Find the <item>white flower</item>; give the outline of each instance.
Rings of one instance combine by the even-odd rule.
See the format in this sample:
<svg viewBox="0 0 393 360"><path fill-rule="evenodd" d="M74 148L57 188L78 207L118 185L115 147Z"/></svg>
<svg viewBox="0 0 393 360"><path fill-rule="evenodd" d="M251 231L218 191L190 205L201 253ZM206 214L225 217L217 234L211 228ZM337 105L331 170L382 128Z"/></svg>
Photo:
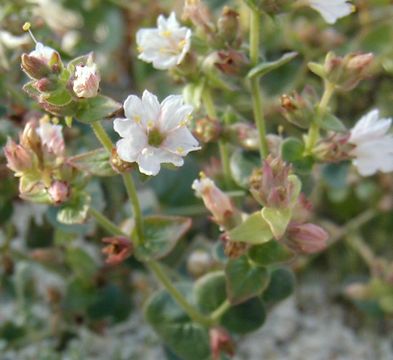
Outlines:
<svg viewBox="0 0 393 360"><path fill-rule="evenodd" d="M309 6L320 13L327 23L334 24L338 19L346 16L352 13L355 9L354 5L350 3L346 0L309 0Z"/></svg>
<svg viewBox="0 0 393 360"><path fill-rule="evenodd" d="M191 151L200 150L198 143L186 126L188 120L192 112L193 108L188 105L184 105L183 97L179 95L173 95L169 96L160 104L156 96L145 90L141 99L131 94L124 103L124 108L126 119L114 119L114 129L123 139L119 140L116 145L118 155L123 161L132 162L137 162L139 166L139 170L146 175L155 175L159 172L161 163L171 163L176 166L182 166L184 162L182 156L187 155Z"/></svg>
<svg viewBox="0 0 393 360"><path fill-rule="evenodd" d="M97 96L100 81L100 77L98 73L96 63L84 65L77 65L75 69L75 78L73 84L73 90L78 97L85 98L89 98Z"/></svg>
<svg viewBox="0 0 393 360"><path fill-rule="evenodd" d="M41 43L39 41L36 45L35 50L29 53L29 56L31 56L39 59L48 64L52 57L56 52L55 50L47 46L45 46Z"/></svg>
<svg viewBox="0 0 393 360"><path fill-rule="evenodd" d="M62 125L55 125L48 122L43 121L37 129L36 131L40 138L43 146L47 149L47 151L56 155L61 156L64 154L64 150L65 146L63 137L62 132Z"/></svg>
<svg viewBox="0 0 393 360"><path fill-rule="evenodd" d="M189 49L191 44L191 30L186 27L180 27L179 23L177 22L175 13L173 11L167 19L162 15L159 16L157 20L157 28L141 29L136 33L136 38L139 54L138 58L153 65L157 69L169 69L181 63Z"/></svg>
<svg viewBox="0 0 393 360"><path fill-rule="evenodd" d="M351 131L348 142L356 146L351 153L355 158L353 162L362 176L369 176L374 174L378 171L386 173L393 171L393 135L388 133L393 119L384 118L380 119L378 110L372 110L358 121Z"/></svg>

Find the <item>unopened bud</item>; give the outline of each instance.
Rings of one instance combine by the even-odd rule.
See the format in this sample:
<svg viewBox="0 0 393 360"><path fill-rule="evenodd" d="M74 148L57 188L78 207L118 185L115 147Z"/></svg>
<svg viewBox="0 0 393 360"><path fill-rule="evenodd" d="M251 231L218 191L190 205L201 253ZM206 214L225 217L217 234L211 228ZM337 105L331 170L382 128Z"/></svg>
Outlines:
<svg viewBox="0 0 393 360"><path fill-rule="evenodd" d="M323 250L327 247L327 241L329 236L327 232L323 229L315 224L309 223L303 224L289 224L287 235L288 241L287 245L293 250L298 252L307 254L311 254L319 252Z"/></svg>
<svg viewBox="0 0 393 360"><path fill-rule="evenodd" d="M14 171L17 175L32 169L34 165L34 155L27 149L23 146L16 143L12 140L8 139L6 146L4 148L4 152L7 162L7 167Z"/></svg>
<svg viewBox="0 0 393 360"><path fill-rule="evenodd" d="M350 134L332 134L326 138L319 141L313 150L313 154L319 161L324 162L328 162L333 163L348 160L352 158L351 153L355 146L349 142Z"/></svg>
<svg viewBox="0 0 393 360"><path fill-rule="evenodd" d="M195 179L192 185L192 189L194 189L197 196L201 197L207 209L212 213L214 221L218 224L228 229L234 226L237 221L238 214L228 195L224 193L215 185L214 181L206 177L202 172L201 174L200 180Z"/></svg>
<svg viewBox="0 0 393 360"><path fill-rule="evenodd" d="M289 180L289 176L292 170L291 166L286 164L281 158L274 158L269 155L266 159L261 169L256 169L251 176L250 181L250 192L257 201L264 206L276 208L286 208L292 200L294 188L293 187L293 183Z"/></svg>
<svg viewBox="0 0 393 360"><path fill-rule="evenodd" d="M258 132L255 126L252 124L237 122L239 123L232 124L225 129L225 136L232 142L238 145L247 150L258 150L259 146L259 141Z"/></svg>
<svg viewBox="0 0 393 360"><path fill-rule="evenodd" d="M222 128L220 122L216 119L208 117L203 117L205 118L198 119L195 124L195 127L193 132L197 139L205 143L213 142L218 140L222 132Z"/></svg>
<svg viewBox="0 0 393 360"><path fill-rule="evenodd" d="M248 70L248 66L249 62L246 56L242 52L231 49L229 50L222 50L217 52L214 61L214 65L223 73L227 75L243 75Z"/></svg>
<svg viewBox="0 0 393 360"><path fill-rule="evenodd" d="M290 10L293 2L292 0L258 0L258 7L268 14L272 15L276 15Z"/></svg>
<svg viewBox="0 0 393 360"><path fill-rule="evenodd" d="M127 237L117 236L115 237L107 237L102 239L103 242L109 244L101 250L103 254L107 255L106 263L110 265L118 265L126 259L132 254L133 250L133 245Z"/></svg>
<svg viewBox="0 0 393 360"><path fill-rule="evenodd" d="M63 181L56 180L52 182L52 183L48 190L48 192L54 204L57 205L61 204L65 202L69 199L70 195L70 185Z"/></svg>
<svg viewBox="0 0 393 360"><path fill-rule="evenodd" d="M226 6L225 6L222 13L217 22L218 34L227 45L237 47L237 43L239 42L240 27L239 16L238 12Z"/></svg>
<svg viewBox="0 0 393 360"><path fill-rule="evenodd" d="M56 89L56 82L51 80L47 78L42 78L36 82L35 85L36 89L41 92L46 92L51 91Z"/></svg>
<svg viewBox="0 0 393 360"><path fill-rule="evenodd" d="M39 58L34 57L27 54L22 54L21 59L21 64L22 68L28 76L29 76L34 79L40 79L50 74L50 69L47 64L42 60Z"/></svg>
<svg viewBox="0 0 393 360"><path fill-rule="evenodd" d="M219 360L221 357L221 353L224 353L232 357L235 353L235 344L233 340L229 334L224 328L218 327L214 327L209 330L210 345L212 357L213 360Z"/></svg>
<svg viewBox="0 0 393 360"><path fill-rule="evenodd" d="M192 22L194 26L198 28L206 34L206 35L211 36L215 31L215 27L212 20L212 15L208 7L204 3L199 0L186 0L183 10L182 19L186 21L188 20Z"/></svg>
<svg viewBox="0 0 393 360"><path fill-rule="evenodd" d="M97 96L100 80L100 76L97 70L97 67L95 63L90 64L82 65L77 65L75 69L75 75L74 73L75 78L73 82L73 90L76 95L81 98L89 98Z"/></svg>
<svg viewBox="0 0 393 360"><path fill-rule="evenodd" d="M42 150L41 149L42 144L41 139L37 132L37 122L33 120L32 120L27 123L26 124L20 137L20 143L26 148L30 150L34 153L35 153L40 159Z"/></svg>

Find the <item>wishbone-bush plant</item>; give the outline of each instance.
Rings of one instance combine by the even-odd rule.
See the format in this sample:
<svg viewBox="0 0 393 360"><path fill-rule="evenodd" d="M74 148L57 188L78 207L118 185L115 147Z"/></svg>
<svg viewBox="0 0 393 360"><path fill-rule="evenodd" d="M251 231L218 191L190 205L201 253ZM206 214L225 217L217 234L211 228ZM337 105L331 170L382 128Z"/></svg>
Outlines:
<svg viewBox="0 0 393 360"><path fill-rule="evenodd" d="M279 108L287 121L276 132L268 123L261 83L269 73L277 72L304 54L290 49L276 58L267 58L261 35L261 22L279 21L282 14L312 8L330 25L355 11L354 5L345 0L246 0L235 8L224 7L218 15L200 0L186 0L180 22L175 12L158 16L156 27L139 29L136 34L138 57L183 86L183 95L168 94L161 101L147 89L141 94L131 94L121 103L100 92L100 71L92 52L64 63L58 51L37 41L31 32L29 22L24 26L35 42L35 49L21 56L21 67L30 80L22 88L45 112L41 118L30 120L20 134L19 142L9 139L4 149L8 166L19 179L19 196L25 200L57 207L57 221L64 224L80 224L90 217L109 235L103 239L107 265L118 266L131 255L156 277L161 287L144 304L144 317L165 344L183 360L224 359L235 354L236 335L254 331L264 324L267 309L291 294L295 285L290 266L299 259L323 251L333 240L315 213L310 198L312 173L317 183L321 164L351 162L360 176L393 172L393 138L389 131L392 119L382 118L377 108L368 112L349 130L332 110L331 102L336 93L350 92L369 77L377 64L372 53L353 52L340 55L329 52L322 63L317 62L319 56L308 63L308 69L315 75L314 82L303 89L296 88L295 80L291 92L281 95ZM193 220L189 217L160 214L146 215L142 212L135 177L147 182L150 177L160 177L161 166L175 170L184 164L185 158L195 156L206 148L219 155L220 161L203 172L192 184L195 194L204 204L220 234L213 249L216 264L208 271L199 271L198 263L205 260L196 256L187 280L178 282L163 263L190 229ZM88 185L94 177L121 177L132 206L132 220L116 222L94 207ZM351 287L347 292L356 298L378 299L386 312L393 312L392 270L388 263L378 263L378 281ZM72 128L76 122L87 124L102 146L89 152L70 154L63 136L64 127ZM102 124L111 122L118 137L114 144ZM252 109L252 119L241 109L245 105L236 101L237 93ZM352 244L364 255L365 245L358 239ZM354 220L352 228L368 220L367 216ZM312 87L318 80L324 89L320 94ZM195 225L193 231L204 232Z"/></svg>

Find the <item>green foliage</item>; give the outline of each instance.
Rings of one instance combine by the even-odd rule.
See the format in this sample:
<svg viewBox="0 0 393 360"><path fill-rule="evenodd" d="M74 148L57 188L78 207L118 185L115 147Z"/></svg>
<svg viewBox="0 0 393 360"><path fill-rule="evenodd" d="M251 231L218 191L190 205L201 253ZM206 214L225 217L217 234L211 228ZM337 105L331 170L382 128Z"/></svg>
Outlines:
<svg viewBox="0 0 393 360"><path fill-rule="evenodd" d="M106 149L101 148L78 155L72 157L68 160L71 165L75 167L79 170L91 175L100 176L113 176L118 174L111 168L110 162L110 155Z"/></svg>
<svg viewBox="0 0 393 360"><path fill-rule="evenodd" d="M248 256L252 262L260 266L267 266L276 264L286 262L292 259L294 255L291 251L279 242L274 240L271 240L266 243L258 245L252 246L248 252Z"/></svg>

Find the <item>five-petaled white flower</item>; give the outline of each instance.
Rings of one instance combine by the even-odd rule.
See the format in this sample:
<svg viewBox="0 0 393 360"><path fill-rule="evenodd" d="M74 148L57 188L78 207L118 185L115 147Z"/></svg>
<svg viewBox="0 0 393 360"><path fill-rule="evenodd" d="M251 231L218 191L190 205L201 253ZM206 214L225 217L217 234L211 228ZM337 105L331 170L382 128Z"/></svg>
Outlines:
<svg viewBox="0 0 393 360"><path fill-rule="evenodd" d="M379 118L379 110L373 110L362 117L352 129L350 135L348 142L356 146L351 153L354 158L353 162L362 176L369 176L374 174L378 171L386 173L393 171L393 135L388 133L393 119L387 118Z"/></svg>
<svg viewBox="0 0 393 360"><path fill-rule="evenodd" d="M65 148L64 140L62 132L62 125L56 125L46 121L42 121L39 126L36 130L41 140L42 144L47 151L54 154L58 156L62 156L64 154Z"/></svg>
<svg viewBox="0 0 393 360"><path fill-rule="evenodd" d="M349 0L308 0L310 7L319 12L326 22L330 24L334 24L337 20L350 14L355 11L355 6L347 1Z"/></svg>
<svg viewBox="0 0 393 360"><path fill-rule="evenodd" d="M172 95L163 100L160 104L156 96L145 90L141 99L131 94L126 100L124 104L124 108L126 119L119 118L114 120L114 129L123 139L119 140L116 145L118 155L123 161L132 162L137 162L139 166L139 170L146 175L155 175L159 172L161 163L171 163L176 166L182 166L184 162L182 157L188 154L190 151L199 150L198 143L186 126L187 122L191 115L193 108L189 105L185 105L182 95Z"/></svg>
<svg viewBox="0 0 393 360"><path fill-rule="evenodd" d="M157 20L157 28L139 29L136 35L136 38L139 54L138 58L153 65L157 69L170 69L180 64L189 50L191 43L191 30L186 27L181 27L177 21L175 13L173 11L167 19L162 15L159 16Z"/></svg>
<svg viewBox="0 0 393 360"><path fill-rule="evenodd" d="M82 65L77 65L75 68L75 78L73 84L73 90L78 97L83 98L89 98L97 96L100 80L100 76L97 70L97 67L95 63L90 64Z"/></svg>

